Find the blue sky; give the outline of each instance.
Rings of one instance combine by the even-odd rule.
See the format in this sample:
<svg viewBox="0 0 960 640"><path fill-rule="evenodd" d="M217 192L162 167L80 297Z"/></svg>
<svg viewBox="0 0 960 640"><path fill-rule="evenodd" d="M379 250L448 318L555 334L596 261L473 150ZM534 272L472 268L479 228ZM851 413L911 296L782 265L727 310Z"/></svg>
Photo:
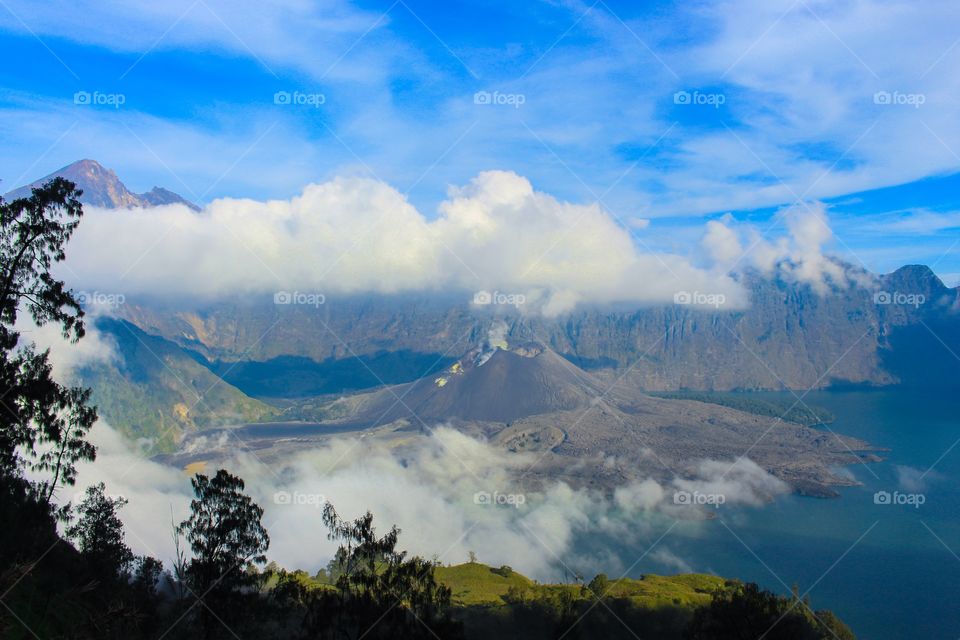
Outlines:
<svg viewBox="0 0 960 640"><path fill-rule="evenodd" d="M914 261L930 264L952 285L960 278L960 205L957 201L960 161L959 28L951 2L844 1L630 2L309 2L243 3L215 0L176 0L162 3L44 2L5 0L0 7L0 52L9 63L0 70L0 128L7 151L0 160L0 176L10 189L86 156L113 168L137 192L159 184L203 203L222 196L290 199L307 184L344 176L367 176L391 184L429 218L452 186L464 185L485 169L511 170L529 179L536 189L575 203L599 202L646 247L682 254L699 241L705 219L728 215L776 230L776 212L800 200L824 202L836 237L830 250L880 273ZM77 91L100 97L106 105L74 104ZM301 104L276 104L275 93L284 91Z"/></svg>

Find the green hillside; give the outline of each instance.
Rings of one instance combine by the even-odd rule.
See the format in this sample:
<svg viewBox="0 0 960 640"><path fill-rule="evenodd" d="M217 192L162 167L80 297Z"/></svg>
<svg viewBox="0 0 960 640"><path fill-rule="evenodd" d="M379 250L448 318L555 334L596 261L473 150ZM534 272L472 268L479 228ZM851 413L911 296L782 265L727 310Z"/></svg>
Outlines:
<svg viewBox="0 0 960 640"><path fill-rule="evenodd" d="M582 587L578 584L540 584L507 567L494 568L480 563L466 563L449 567L439 566L436 570L437 580L451 588L453 602L462 606L485 605L504 605L514 599L533 600L542 594L568 591L576 598L583 597L593 599L589 593L581 593ZM609 598L628 599L636 605L650 608L680 606L697 606L709 602L711 594L726 583L719 577L700 574L683 574L672 576L662 576L650 574L638 579L623 578L609 581L603 592Z"/></svg>
<svg viewBox="0 0 960 640"><path fill-rule="evenodd" d="M504 600L511 588L518 589L532 589L536 587L535 582L505 566L499 569L479 563L464 563L464 564L446 567L438 566L435 572L438 580L452 590L452 602L463 605L494 604L499 605L506 604Z"/></svg>
<svg viewBox="0 0 960 640"><path fill-rule="evenodd" d="M178 346L164 339L147 334L130 323L109 319L99 319L96 327L116 343L118 361L88 366L80 372L81 384L93 388L93 400L104 420L134 440L145 439L153 442L152 453L171 451L181 434L208 427L253 422L278 414L278 410L258 400L253 399L217 377Z"/></svg>

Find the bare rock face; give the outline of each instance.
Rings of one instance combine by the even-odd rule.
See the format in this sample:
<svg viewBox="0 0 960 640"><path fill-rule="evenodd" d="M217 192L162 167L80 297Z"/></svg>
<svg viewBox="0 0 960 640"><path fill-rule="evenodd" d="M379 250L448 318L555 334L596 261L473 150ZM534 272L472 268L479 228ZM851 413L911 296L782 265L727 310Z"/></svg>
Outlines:
<svg viewBox="0 0 960 640"><path fill-rule="evenodd" d="M585 308L557 318L511 315L498 318L507 325L506 339L512 344L531 341L544 345L585 370L614 379L626 373L625 383L648 391L691 390L718 391L822 388L835 384L960 384L954 358L941 342L960 354L960 307L957 290L946 287L928 267L912 265L876 279L873 284L819 293L805 285L747 275L743 283L750 293L751 307L741 311L705 311L679 305L627 309ZM461 351L458 342L480 343L495 318L470 307L463 296L328 297L328 303L319 312L311 308L278 309L265 294L262 304L241 300L222 301L199 307L170 305L166 307L127 304L120 312L139 327L219 362L264 361L293 355L319 363L344 361L387 351L437 355ZM921 305L901 304L904 295L924 296ZM281 330L270 330L281 312L285 314ZM924 353L920 368L912 354Z"/></svg>
<svg viewBox="0 0 960 640"><path fill-rule="evenodd" d="M489 352L477 348L437 375L401 386L396 390L383 391L379 402L371 406L367 415L381 413L387 422L403 418L430 421L443 421L451 419L492 422L507 422L529 416L588 407L602 393L601 386L592 376L543 346L525 344L515 349L495 347ZM394 402L394 394L403 396L403 402Z"/></svg>
<svg viewBox="0 0 960 640"><path fill-rule="evenodd" d="M55 177L62 177L74 182L83 192L79 200L85 204L106 208L128 208L139 207L144 208L169 204L183 204L198 212L199 207L175 193L160 187L154 187L151 191L141 194L132 193L111 169L104 167L94 160L85 159L73 163L32 183L9 192L3 196L7 201L20 197L28 197L32 189Z"/></svg>

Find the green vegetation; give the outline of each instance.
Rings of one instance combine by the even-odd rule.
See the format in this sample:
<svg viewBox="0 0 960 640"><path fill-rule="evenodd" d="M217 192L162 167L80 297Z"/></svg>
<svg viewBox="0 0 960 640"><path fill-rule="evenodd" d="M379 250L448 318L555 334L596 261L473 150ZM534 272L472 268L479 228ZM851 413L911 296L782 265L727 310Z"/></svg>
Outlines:
<svg viewBox="0 0 960 640"><path fill-rule="evenodd" d="M279 410L244 394L219 378L173 343L148 334L131 324L120 320L101 318L96 327L111 339L120 355L119 362L106 362L87 366L80 373L80 377L94 388L93 398L100 415L110 424L134 440L143 439L150 442L152 453L172 451L178 438L184 434L204 428L259 421L279 414Z"/></svg>
<svg viewBox="0 0 960 640"><path fill-rule="evenodd" d="M650 394L657 397L672 399L692 400L711 404L715 404L758 415L809 426L832 423L836 418L829 410L787 398L771 398L756 396L746 393L725 393L682 390L675 392L661 392Z"/></svg>
<svg viewBox="0 0 960 640"><path fill-rule="evenodd" d="M453 603L466 606L486 604L502 605L506 602L505 598L512 589L532 589L536 587L533 581L507 567L494 568L475 562L471 562L448 567L440 566L436 568L437 579L451 589Z"/></svg>

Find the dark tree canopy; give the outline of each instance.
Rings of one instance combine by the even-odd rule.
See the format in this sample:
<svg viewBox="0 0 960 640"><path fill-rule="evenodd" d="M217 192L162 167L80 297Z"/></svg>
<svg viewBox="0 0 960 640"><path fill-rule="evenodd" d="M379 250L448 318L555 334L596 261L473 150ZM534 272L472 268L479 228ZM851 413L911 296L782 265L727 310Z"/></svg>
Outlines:
<svg viewBox="0 0 960 640"><path fill-rule="evenodd" d="M733 640L762 637L771 640L851 640L855 637L847 627L829 612L813 612L806 601L801 600L795 593L793 598L786 598L761 588L754 583L742 584L734 582L714 595L712 602L696 611L687 632L688 640Z"/></svg>
<svg viewBox="0 0 960 640"><path fill-rule="evenodd" d="M261 522L263 511L251 498L243 493L245 486L243 480L222 469L212 478L198 473L192 480L195 498L191 503L191 516L178 527L190 545L194 557L186 570L198 589L205 589L217 581L226 587L235 586L249 564L265 562L264 552L269 548L269 537Z"/></svg>
<svg viewBox="0 0 960 640"><path fill-rule="evenodd" d="M329 503L325 506L323 517L328 530L328 538L341 543L329 568L329 574L334 578L335 590L307 593L293 585L290 576L278 583L280 599L291 598L300 603L305 603L306 614L302 624L305 638L378 638L455 638L461 635L460 627L450 619L451 590L437 581L434 572L435 564L420 557L407 558L405 553L396 549L400 530L394 526L384 535L378 536L373 525L373 516L369 512L351 521L343 520Z"/></svg>
<svg viewBox="0 0 960 640"><path fill-rule="evenodd" d="M15 325L23 308L38 326L56 323L64 337L75 341L84 335L83 311L75 296L52 272L52 268L65 258L64 248L82 217L82 207L78 199L81 194L72 183L61 178L56 178L32 191L31 197L0 203L0 475L6 485L23 481L25 470L41 474L43 479L29 483L30 490L40 502L49 505L57 486L74 483L76 462L94 459L96 449L84 439L96 418L96 410L89 405L90 390L63 386L54 380L47 352L38 352L33 344L23 344Z"/></svg>
<svg viewBox="0 0 960 640"><path fill-rule="evenodd" d="M95 573L106 578L127 577L134 555L124 541L124 528L118 514L120 509L127 504L127 500L121 497L116 498L106 495L104 483L99 484L87 488L84 499L74 509L77 521L66 529L67 536L75 541L78 549L85 556Z"/></svg>

